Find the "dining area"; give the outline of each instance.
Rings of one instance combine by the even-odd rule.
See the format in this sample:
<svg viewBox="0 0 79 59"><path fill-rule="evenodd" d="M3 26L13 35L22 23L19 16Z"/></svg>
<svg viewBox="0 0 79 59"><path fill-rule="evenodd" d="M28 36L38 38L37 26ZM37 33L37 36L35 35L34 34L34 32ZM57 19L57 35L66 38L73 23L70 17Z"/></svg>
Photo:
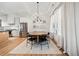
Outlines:
<svg viewBox="0 0 79 59"><path fill-rule="evenodd" d="M64 55L62 53L57 47L50 37L50 33L49 32L39 31L34 31L32 32L28 32L25 38L24 37L24 41L22 42L16 47L7 54L7 55L12 56L10 55L14 56L12 55L16 56L14 55L19 56L47 56L60 55Z"/></svg>
<svg viewBox="0 0 79 59"><path fill-rule="evenodd" d="M42 50L42 45L47 45L48 49L49 47L49 34L51 33L47 32L44 32L40 31L42 32L38 31L33 31L35 32L31 32L27 33L27 36L26 47L30 42L31 46L31 50L34 44L39 45L41 46L41 50Z"/></svg>

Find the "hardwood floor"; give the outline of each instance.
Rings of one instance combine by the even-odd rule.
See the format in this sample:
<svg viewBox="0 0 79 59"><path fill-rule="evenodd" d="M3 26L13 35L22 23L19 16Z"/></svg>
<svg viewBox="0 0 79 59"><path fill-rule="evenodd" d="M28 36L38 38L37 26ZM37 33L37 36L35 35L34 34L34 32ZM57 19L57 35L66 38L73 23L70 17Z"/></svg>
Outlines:
<svg viewBox="0 0 79 59"><path fill-rule="evenodd" d="M10 40L6 42L2 45L0 47L3 47L1 48L0 49L0 55L2 56L6 55L6 54L17 46L22 42L26 39L25 38L21 38L17 37L16 39L12 40ZM6 46L3 45L6 44Z"/></svg>
<svg viewBox="0 0 79 59"><path fill-rule="evenodd" d="M9 42L6 42L1 46L0 47L1 47L0 50L0 55L3 56L67 56L63 54L11 54L8 53L20 44L25 40L25 38L21 38L17 37L16 39L8 41ZM7 46L3 46L5 43L6 45ZM52 52L54 53L56 51Z"/></svg>

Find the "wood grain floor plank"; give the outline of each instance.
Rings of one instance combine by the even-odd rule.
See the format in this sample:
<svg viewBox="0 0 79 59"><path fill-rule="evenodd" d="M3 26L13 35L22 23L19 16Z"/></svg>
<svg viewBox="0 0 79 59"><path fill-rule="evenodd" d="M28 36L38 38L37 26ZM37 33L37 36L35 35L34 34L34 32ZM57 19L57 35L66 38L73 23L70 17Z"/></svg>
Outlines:
<svg viewBox="0 0 79 59"><path fill-rule="evenodd" d="M1 56L6 55L6 54L17 46L25 40L25 38L17 38L14 40L9 40L11 41L4 43L7 44L7 43L9 44L4 47L0 49L0 54Z"/></svg>
<svg viewBox="0 0 79 59"><path fill-rule="evenodd" d="M9 52L20 44L26 39L24 38L18 38L20 37L16 38L15 40L10 40L9 42L5 42L4 44L8 44L7 45L1 48L0 49L0 55L3 56L65 56L62 54L50 54L52 53L48 54L9 54Z"/></svg>

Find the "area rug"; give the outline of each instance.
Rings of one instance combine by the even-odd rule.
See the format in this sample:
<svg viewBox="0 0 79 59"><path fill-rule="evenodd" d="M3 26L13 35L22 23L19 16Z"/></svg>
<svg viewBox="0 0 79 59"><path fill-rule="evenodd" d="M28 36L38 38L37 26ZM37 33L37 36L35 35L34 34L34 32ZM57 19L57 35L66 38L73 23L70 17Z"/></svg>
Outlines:
<svg viewBox="0 0 79 59"><path fill-rule="evenodd" d="M31 45L29 43L26 47L26 40L24 41L19 45L7 54L10 55L34 55L32 54L37 55L62 55L62 53L56 46L51 40L49 44L49 49L47 43L46 45L42 45L42 49L41 51L41 46L36 44L35 46L34 44L31 50Z"/></svg>

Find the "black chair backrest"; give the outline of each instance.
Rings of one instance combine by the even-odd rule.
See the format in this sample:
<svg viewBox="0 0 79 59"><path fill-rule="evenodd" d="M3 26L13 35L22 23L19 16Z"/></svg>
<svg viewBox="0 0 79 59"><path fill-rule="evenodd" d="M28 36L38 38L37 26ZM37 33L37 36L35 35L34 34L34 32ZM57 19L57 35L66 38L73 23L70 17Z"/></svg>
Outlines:
<svg viewBox="0 0 79 59"><path fill-rule="evenodd" d="M50 35L49 31L48 34L49 35Z"/></svg>

